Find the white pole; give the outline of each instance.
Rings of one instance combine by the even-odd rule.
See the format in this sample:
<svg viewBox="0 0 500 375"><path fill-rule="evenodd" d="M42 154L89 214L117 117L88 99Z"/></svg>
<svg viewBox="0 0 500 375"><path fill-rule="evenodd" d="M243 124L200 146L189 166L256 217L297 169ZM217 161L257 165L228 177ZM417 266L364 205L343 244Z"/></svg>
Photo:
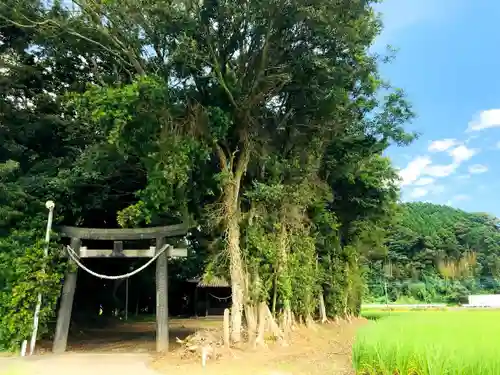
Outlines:
<svg viewBox="0 0 500 375"><path fill-rule="evenodd" d="M24 340L21 347L21 355L23 358L26 354L27 346L27 340Z"/></svg>
<svg viewBox="0 0 500 375"><path fill-rule="evenodd" d="M41 309L42 298L42 294L40 292L38 295L38 299L36 307L34 316L33 331L30 344L30 355L33 355L35 348L38 330L40 309ZM52 225L53 219L53 211L55 206L54 202L49 200L45 205L48 210L49 210L48 217L46 232L45 241L44 258L48 257L49 244L50 240L50 233Z"/></svg>

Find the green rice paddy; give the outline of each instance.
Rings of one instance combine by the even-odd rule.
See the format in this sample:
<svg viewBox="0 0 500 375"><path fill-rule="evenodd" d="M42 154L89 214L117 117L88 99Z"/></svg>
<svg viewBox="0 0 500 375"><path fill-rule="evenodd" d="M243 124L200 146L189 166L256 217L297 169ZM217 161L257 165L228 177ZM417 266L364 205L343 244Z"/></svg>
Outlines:
<svg viewBox="0 0 500 375"><path fill-rule="evenodd" d="M367 375L500 375L500 310L480 311L463 310L457 311L395 312L372 312L371 318L375 320L360 329L357 335L353 350L353 363L358 374Z"/></svg>

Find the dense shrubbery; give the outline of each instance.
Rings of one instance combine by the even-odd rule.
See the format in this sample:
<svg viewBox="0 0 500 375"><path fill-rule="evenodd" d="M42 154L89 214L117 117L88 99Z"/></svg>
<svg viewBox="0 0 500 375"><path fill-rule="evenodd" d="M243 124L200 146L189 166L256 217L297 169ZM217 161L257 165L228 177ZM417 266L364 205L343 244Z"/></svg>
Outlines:
<svg viewBox="0 0 500 375"><path fill-rule="evenodd" d="M52 247L48 258L43 257L45 245L43 241L38 240L40 233L34 232L15 232L5 239L0 240L0 274L2 278L0 282L0 350L18 350L20 342L31 336L33 328L34 309L36 305L38 292L43 294L43 303L40 313L39 318L42 323L39 329L41 335L47 333L47 322L55 316L55 310L60 291L60 287L66 264L60 257L60 252L56 247Z"/></svg>

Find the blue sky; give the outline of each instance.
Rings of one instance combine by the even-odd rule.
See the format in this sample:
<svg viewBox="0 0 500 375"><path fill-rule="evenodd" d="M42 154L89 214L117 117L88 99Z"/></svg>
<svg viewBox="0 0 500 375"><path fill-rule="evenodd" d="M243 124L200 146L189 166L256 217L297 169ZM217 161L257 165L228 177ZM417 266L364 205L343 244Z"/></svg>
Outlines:
<svg viewBox="0 0 500 375"><path fill-rule="evenodd" d="M404 89L418 116L408 128L422 134L410 147L392 147L387 153L399 169L402 180L402 198L406 201L427 201L440 204L446 204L469 211L488 212L500 217L500 122L500 31L499 26L500 0L386 0L378 9L383 13L385 28L374 48L382 52L385 45L390 44L398 49L396 59L389 65L382 66L382 73L395 86Z"/></svg>

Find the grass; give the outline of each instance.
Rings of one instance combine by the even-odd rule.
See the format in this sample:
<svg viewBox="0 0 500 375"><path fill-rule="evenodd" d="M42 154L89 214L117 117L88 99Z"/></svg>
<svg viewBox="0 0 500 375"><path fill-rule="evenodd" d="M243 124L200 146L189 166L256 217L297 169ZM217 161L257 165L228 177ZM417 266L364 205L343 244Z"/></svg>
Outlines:
<svg viewBox="0 0 500 375"><path fill-rule="evenodd" d="M397 313L375 321L363 327L358 331L353 349L353 364L358 374L371 375L494 375L500 374L500 311L461 311L438 311Z"/></svg>
<svg viewBox="0 0 500 375"><path fill-rule="evenodd" d="M390 307L388 308L381 308L363 309L361 312L361 316L369 320L380 320L378 319L404 314L415 314L415 312L427 312L446 311L446 308L419 309L417 308L402 308Z"/></svg>
<svg viewBox="0 0 500 375"><path fill-rule="evenodd" d="M370 310L368 311L363 311L361 312L361 316L369 320L378 320L382 318L386 318L398 314L390 311L374 310Z"/></svg>

